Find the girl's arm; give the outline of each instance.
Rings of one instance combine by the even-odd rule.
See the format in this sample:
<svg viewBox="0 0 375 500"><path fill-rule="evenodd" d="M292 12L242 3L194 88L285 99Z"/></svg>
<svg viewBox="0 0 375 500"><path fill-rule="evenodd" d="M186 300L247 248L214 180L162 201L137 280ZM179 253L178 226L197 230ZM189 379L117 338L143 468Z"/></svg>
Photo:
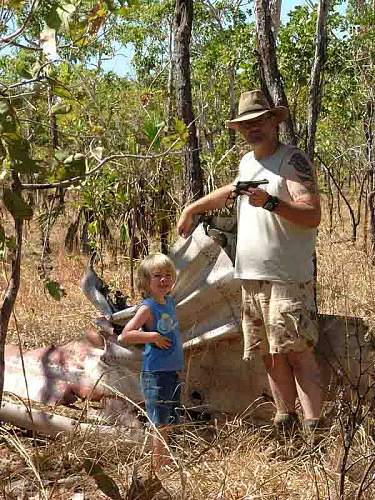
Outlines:
<svg viewBox="0 0 375 500"><path fill-rule="evenodd" d="M169 348L171 343L168 339L157 332L144 332L139 330L145 325L150 325L152 320L152 315L148 306L142 305L137 311L135 315L125 326L122 332L118 337L118 342L123 345L136 344L141 344L154 343L158 348L165 349Z"/></svg>

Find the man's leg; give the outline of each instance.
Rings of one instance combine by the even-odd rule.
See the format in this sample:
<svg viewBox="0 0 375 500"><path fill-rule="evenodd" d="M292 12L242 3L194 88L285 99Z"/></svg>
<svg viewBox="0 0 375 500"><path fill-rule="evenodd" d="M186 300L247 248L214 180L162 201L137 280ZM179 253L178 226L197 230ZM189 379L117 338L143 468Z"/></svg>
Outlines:
<svg viewBox="0 0 375 500"><path fill-rule="evenodd" d="M295 412L295 403L297 396L297 390L293 371L288 361L287 355L283 354L267 354L262 357L268 376L269 383L276 407L277 413L282 414L291 413Z"/></svg>
<svg viewBox="0 0 375 500"><path fill-rule="evenodd" d="M299 400L303 409L304 417L307 420L320 418L322 399L320 379L320 371L314 353L310 348L301 352L292 351L287 353L287 360L293 372Z"/></svg>

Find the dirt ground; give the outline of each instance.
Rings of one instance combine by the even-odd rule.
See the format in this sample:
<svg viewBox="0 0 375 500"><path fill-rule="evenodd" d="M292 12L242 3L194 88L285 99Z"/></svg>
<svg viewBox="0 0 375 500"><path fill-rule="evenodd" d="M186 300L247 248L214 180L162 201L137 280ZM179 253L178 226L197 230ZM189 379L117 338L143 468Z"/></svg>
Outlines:
<svg viewBox="0 0 375 500"><path fill-rule="evenodd" d="M293 439L275 436L270 425L256 428L249 423L235 418L225 423L199 424L186 420L174 437L171 448L175 460L172 467L154 475L147 437L141 443L130 443L121 435L111 438L90 434L75 433L51 438L20 430L4 423L0 427L0 497L8 499L98 499L102 498L145 499L157 498L190 499L288 499L338 498L344 480L346 498L375 498L374 475L375 447L372 415L368 414L359 423L349 448L345 448L346 426L354 416L350 408L314 443L300 433ZM27 225L23 256L21 287L8 333L8 343L21 343L25 350L52 344L62 344L80 337L97 313L81 292L79 282L88 260L82 255L66 255L63 245L67 222L56 225L51 237L50 277L60 283L66 294L61 301L56 301L45 292L38 271L41 253L39 232L35 224ZM367 322L371 334L375 318L374 271L361 242L353 243L342 235L342 227L338 225L334 233L330 235L324 223L319 230L318 247L318 298L320 312L359 316ZM130 270L128 256L107 254L103 258L104 279L114 288L130 295ZM85 402L78 402L75 408L58 408L52 410L73 418L80 418ZM4 291L9 275L9 266L3 262L0 286Z"/></svg>

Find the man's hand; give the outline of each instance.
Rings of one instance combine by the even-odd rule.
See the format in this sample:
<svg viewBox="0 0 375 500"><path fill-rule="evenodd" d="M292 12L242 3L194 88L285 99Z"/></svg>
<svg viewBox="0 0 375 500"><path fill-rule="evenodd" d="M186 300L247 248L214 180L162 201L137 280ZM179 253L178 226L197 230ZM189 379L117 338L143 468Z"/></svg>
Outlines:
<svg viewBox="0 0 375 500"><path fill-rule="evenodd" d="M215 190L209 194L185 207L181 214L181 215L177 224L177 233L185 238L189 237L194 225L194 221L193 219L195 215L203 214L209 211L224 208L228 199L235 190L234 184L229 184Z"/></svg>
<svg viewBox="0 0 375 500"><path fill-rule="evenodd" d="M185 208L182 212L177 224L177 233L181 236L185 238L187 238L189 235L193 226L193 215L189 213L189 211Z"/></svg>
<svg viewBox="0 0 375 500"><path fill-rule="evenodd" d="M158 348L163 349L168 349L171 345L171 341L167 338L161 335L160 333L156 332L149 332L150 342L156 345Z"/></svg>
<svg viewBox="0 0 375 500"><path fill-rule="evenodd" d="M270 195L264 190L259 188L249 188L249 189L245 191L241 190L241 194L246 195L248 196L249 200L249 204L255 207L263 207Z"/></svg>

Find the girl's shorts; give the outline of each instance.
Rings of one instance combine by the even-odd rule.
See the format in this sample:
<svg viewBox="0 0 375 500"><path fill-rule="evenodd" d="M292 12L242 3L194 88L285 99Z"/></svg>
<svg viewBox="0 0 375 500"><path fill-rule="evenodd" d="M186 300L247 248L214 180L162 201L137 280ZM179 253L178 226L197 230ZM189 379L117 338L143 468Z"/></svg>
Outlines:
<svg viewBox="0 0 375 500"><path fill-rule="evenodd" d="M174 371L144 372L143 371L140 378L142 391L145 399L146 411L150 422L157 426L162 425L171 425L178 424L180 420L181 392L181 383L178 372Z"/></svg>

